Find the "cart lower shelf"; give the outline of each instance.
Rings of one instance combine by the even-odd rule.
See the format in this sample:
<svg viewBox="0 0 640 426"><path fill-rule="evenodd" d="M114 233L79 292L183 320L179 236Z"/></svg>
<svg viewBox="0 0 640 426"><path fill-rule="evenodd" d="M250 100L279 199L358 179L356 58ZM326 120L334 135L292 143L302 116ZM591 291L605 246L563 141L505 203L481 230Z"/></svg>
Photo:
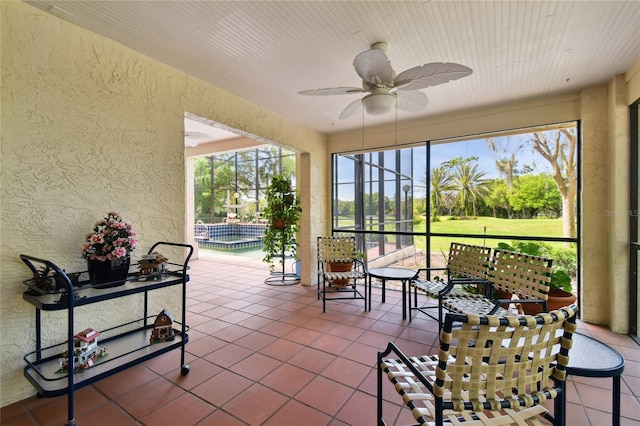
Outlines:
<svg viewBox="0 0 640 426"><path fill-rule="evenodd" d="M74 383L72 388L78 389L152 358L182 346L188 342L188 334L174 329L173 340L165 340L150 344L149 339L152 326L147 326L115 336L101 340L99 345L107 350L107 355L91 367L83 370L76 371L73 376ZM59 363L60 355L52 356L35 361L29 361L28 357L35 357L35 352L26 356L27 365L24 369L24 375L36 389L40 397L52 397L64 395L69 392L69 379L67 370L61 373ZM189 365L181 365L181 374L186 375L189 371ZM67 344L60 344L61 348Z"/></svg>

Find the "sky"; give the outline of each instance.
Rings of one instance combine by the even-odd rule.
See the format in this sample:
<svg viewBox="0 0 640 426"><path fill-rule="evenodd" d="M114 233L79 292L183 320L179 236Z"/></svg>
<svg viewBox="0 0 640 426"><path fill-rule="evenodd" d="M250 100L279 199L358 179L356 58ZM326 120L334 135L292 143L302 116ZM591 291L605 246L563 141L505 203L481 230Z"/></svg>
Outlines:
<svg viewBox="0 0 640 426"><path fill-rule="evenodd" d="M478 171L485 172L485 179L494 179L500 177L495 164L496 159L509 158L514 150L517 151L516 155L517 163L516 168L521 168L525 165L531 166L536 173L551 173L551 165L535 151L529 144L518 150L518 146L523 146L523 142L531 138L529 133L518 135L494 137L493 140L499 152L495 154L489 149L486 138L482 138L465 141L441 143L432 143L431 148L431 168L439 167L443 162L459 157L465 158L478 157ZM414 197L424 197L425 193L421 188L415 187L424 175L426 168L426 147L414 148ZM353 200L353 185L346 185L340 189L339 200ZM342 181L353 182L353 170L349 167L344 168L338 167L338 172ZM388 184L390 192L386 195L392 195L394 184Z"/></svg>

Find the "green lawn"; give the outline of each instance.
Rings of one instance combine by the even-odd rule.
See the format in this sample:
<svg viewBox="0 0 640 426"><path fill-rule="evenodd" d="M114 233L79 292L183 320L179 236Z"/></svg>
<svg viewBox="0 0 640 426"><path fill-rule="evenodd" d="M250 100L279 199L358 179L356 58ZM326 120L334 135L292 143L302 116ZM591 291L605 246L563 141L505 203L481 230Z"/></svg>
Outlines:
<svg viewBox="0 0 640 426"><path fill-rule="evenodd" d="M431 224L431 233L450 233L484 235L519 235L543 237L562 237L562 218L554 219L504 219L489 217L479 217L473 220L452 220L448 217L441 217L439 221ZM448 251L451 241L495 247L500 241L509 243L512 239L496 240L498 239L466 238L432 237L431 242L433 251ZM416 238L416 245L424 250L426 244L423 238ZM415 227L415 232L425 232L425 224Z"/></svg>
<svg viewBox="0 0 640 426"><path fill-rule="evenodd" d="M479 217L474 220L452 220L448 217L443 217L437 222L431 224L432 232L464 233L483 234L515 234L522 235L558 237L562 236L562 218L554 219L505 219L489 217ZM424 223L421 228L424 230Z"/></svg>
<svg viewBox="0 0 640 426"><path fill-rule="evenodd" d="M431 232L436 233L468 234L481 235L519 235L541 237L562 237L562 218L552 219L505 219L489 217L481 217L471 220L453 220L449 217L440 217L439 221L431 224ZM464 243L494 247L500 242L511 243L511 239L507 238L503 240L496 239L445 237L433 237L431 241L432 252L447 252L452 241ZM425 237L415 237L415 245L423 251L426 247ZM340 226L353 226L353 221L347 218L340 220ZM426 228L424 223L414 228L415 232L424 233ZM393 217L389 217L388 222L394 221ZM563 243L550 243L555 246Z"/></svg>

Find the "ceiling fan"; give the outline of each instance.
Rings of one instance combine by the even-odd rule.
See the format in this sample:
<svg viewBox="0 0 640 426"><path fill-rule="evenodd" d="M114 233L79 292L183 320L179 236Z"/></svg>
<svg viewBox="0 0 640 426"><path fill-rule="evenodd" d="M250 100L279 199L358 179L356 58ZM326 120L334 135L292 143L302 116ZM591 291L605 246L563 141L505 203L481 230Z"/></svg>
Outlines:
<svg viewBox="0 0 640 426"><path fill-rule="evenodd" d="M363 81L363 88L353 87L344 87L326 88L299 92L299 94L312 96L368 93L365 97L353 102L346 107L339 118L343 119L355 114L363 107L368 114L375 115L383 114L389 111L397 104L397 108L409 112L416 112L424 109L427 104L427 96L418 90L466 77L473 72L470 68L456 63L442 62L429 63L406 70L397 75L391 66L389 59L386 55L387 43L383 42L377 42L372 45L370 49L358 54L353 61L354 68Z"/></svg>

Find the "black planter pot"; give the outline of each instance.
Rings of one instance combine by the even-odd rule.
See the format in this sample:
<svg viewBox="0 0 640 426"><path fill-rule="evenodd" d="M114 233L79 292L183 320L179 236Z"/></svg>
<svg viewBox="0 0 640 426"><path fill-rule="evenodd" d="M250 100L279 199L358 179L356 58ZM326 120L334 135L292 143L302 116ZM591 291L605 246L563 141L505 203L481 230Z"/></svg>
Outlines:
<svg viewBox="0 0 640 426"><path fill-rule="evenodd" d="M126 282L130 264L130 257L126 256L125 258L103 261L94 260L88 259L88 271L91 285L96 288L107 288L121 286Z"/></svg>

